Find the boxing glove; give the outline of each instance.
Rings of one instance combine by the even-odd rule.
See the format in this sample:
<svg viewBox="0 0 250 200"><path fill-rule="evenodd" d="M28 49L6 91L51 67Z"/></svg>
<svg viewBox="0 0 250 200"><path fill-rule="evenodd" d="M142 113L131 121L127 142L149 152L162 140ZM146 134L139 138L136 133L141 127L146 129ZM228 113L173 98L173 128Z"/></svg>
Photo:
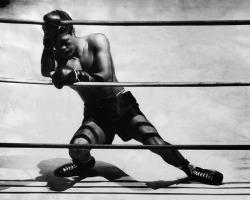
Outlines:
<svg viewBox="0 0 250 200"><path fill-rule="evenodd" d="M49 49L53 48L56 43L57 39L58 34L59 35L61 24L61 19L59 15L55 13L51 12L52 13L45 14L43 18L45 22L46 23L42 26L44 33L43 42L44 48Z"/></svg>
<svg viewBox="0 0 250 200"><path fill-rule="evenodd" d="M72 85L76 82L77 78L77 75L74 69L64 66L66 67L62 67L56 70L54 74L53 74L51 78L52 78L52 82L56 88L60 89L65 85Z"/></svg>
<svg viewBox="0 0 250 200"><path fill-rule="evenodd" d="M49 25L56 27L59 27L61 24L61 19L60 15L54 12L51 12L49 13L45 15L44 14L43 20L47 23L45 24Z"/></svg>
<svg viewBox="0 0 250 200"><path fill-rule="evenodd" d="M51 13L45 14L43 18L45 22L44 26L43 24L43 29L45 33L53 37L54 36L58 36L69 31L69 26L61 24L62 19L58 13L54 12L49 12Z"/></svg>
<svg viewBox="0 0 250 200"><path fill-rule="evenodd" d="M46 35L47 34L51 36L53 36L57 34L57 32L61 25L61 17L57 14L52 12L50 13L49 13L45 15L44 15L43 19L45 22L44 26L43 24L43 29Z"/></svg>
<svg viewBox="0 0 250 200"><path fill-rule="evenodd" d="M79 70L75 70L69 67L65 67L67 66L63 67L62 67L56 70L54 74L53 74L51 78L52 78L52 82L56 88L60 89L65 85L72 85L76 82L83 82L90 81L90 77L89 76L86 72Z"/></svg>

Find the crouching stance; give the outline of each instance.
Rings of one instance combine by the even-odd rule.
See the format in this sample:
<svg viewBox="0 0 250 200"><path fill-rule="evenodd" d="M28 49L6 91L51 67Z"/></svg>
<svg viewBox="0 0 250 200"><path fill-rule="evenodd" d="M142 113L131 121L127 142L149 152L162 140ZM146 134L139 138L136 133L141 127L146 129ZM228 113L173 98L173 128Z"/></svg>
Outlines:
<svg viewBox="0 0 250 200"><path fill-rule="evenodd" d="M44 48L41 61L41 72L43 76L51 77L53 83L56 88L61 89L65 85L70 86L77 82L118 82L110 50L110 45L108 39L102 34L93 34L81 37L76 37L74 29L72 25L62 25L60 21L67 20L71 20L70 16L65 12L56 10L49 13L44 16L45 25L43 27L44 33ZM84 103L84 118L81 126L76 132L70 142L72 144L112 144L115 134L117 134L124 142L133 139L145 145L170 145L159 134L153 125L147 119L140 109L138 104L131 92L125 91L123 87L70 87L79 94ZM214 170L203 169L190 164L188 160L183 157L179 151L175 150L151 150L155 153L162 157L165 162L178 168L186 173L190 180L196 181L207 184L218 185L222 183L223 177L221 173ZM55 175L62 177L79 175L83 172L95 165L95 160L88 149L70 149L69 154L72 159L72 163L67 164L59 168L55 171Z"/></svg>

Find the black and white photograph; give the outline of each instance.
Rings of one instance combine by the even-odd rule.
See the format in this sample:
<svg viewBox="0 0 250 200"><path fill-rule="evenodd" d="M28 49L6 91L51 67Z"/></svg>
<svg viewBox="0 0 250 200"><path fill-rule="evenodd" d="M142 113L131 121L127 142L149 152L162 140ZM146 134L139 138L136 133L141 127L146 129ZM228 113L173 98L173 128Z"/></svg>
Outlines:
<svg viewBox="0 0 250 200"><path fill-rule="evenodd" d="M164 200L222 200L250 200L250 38L250 1L244 0L58 0L0 0L0 170L0 199L7 200L76 200L80 199L99 200Z"/></svg>

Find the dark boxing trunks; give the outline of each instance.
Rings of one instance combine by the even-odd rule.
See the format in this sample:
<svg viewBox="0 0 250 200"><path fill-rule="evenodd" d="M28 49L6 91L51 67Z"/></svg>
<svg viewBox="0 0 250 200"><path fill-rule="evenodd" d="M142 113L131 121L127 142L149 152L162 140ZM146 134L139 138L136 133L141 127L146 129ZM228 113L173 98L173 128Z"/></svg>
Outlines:
<svg viewBox="0 0 250 200"><path fill-rule="evenodd" d="M107 138L106 143L111 144L114 138L116 133L123 141L127 141L133 138L127 134L127 130L129 123L133 117L139 115L143 115L139 108L138 104L131 92L126 92L114 97L98 101L91 102L89 103L85 103L83 125L87 121L94 121L104 132Z"/></svg>

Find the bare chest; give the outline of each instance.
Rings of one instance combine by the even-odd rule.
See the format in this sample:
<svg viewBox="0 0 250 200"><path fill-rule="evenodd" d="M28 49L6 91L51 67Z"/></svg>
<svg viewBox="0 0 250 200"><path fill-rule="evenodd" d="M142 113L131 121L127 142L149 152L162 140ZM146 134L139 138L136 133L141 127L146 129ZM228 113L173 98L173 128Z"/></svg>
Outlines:
<svg viewBox="0 0 250 200"><path fill-rule="evenodd" d="M73 69L79 70L83 70L89 72L91 71L91 68L93 64L93 58L92 54L88 53L85 53L81 55L80 54L79 58L73 58L67 61L66 67L67 66Z"/></svg>

